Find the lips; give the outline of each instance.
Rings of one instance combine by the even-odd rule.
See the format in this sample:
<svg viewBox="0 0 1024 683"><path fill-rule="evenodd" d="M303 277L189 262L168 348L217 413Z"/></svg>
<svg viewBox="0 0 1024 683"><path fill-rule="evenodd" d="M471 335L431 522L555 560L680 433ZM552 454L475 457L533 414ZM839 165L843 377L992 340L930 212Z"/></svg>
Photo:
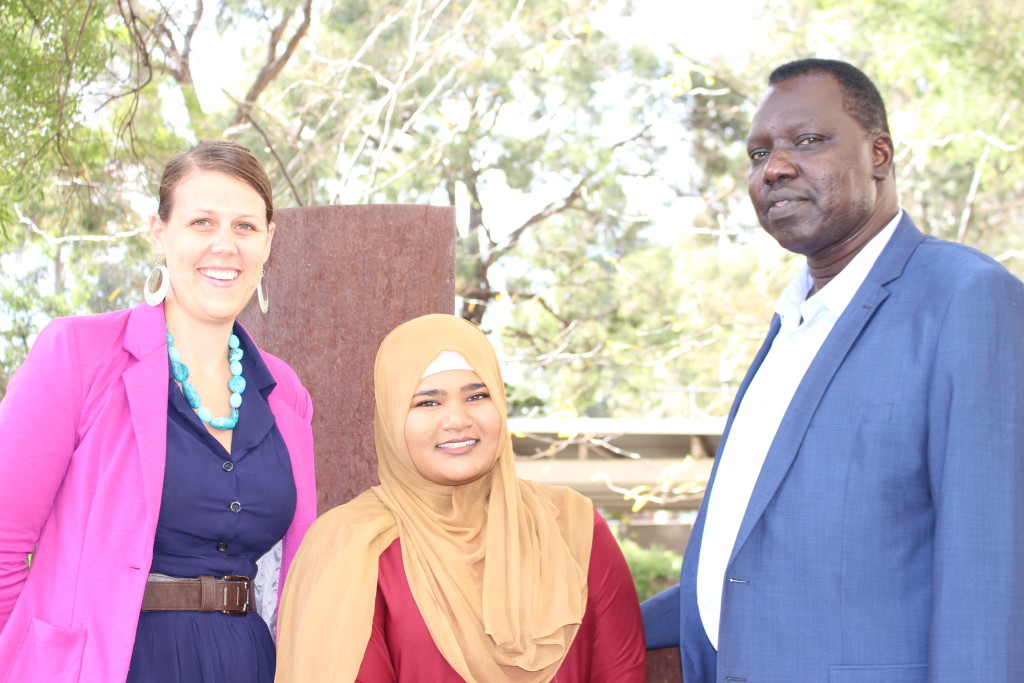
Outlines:
<svg viewBox="0 0 1024 683"><path fill-rule="evenodd" d="M787 190L780 190L768 193L765 204L766 206L765 213L770 214L784 213L806 200L806 198L794 192Z"/></svg>
<svg viewBox="0 0 1024 683"><path fill-rule="evenodd" d="M225 282L234 280L240 275L239 271L231 269L223 269L203 268L205 269L198 269L201 274L212 279Z"/></svg>
<svg viewBox="0 0 1024 683"><path fill-rule="evenodd" d="M439 444L435 447L447 450L457 450L469 448L479 443L479 439L462 439L460 440L455 440Z"/></svg>
<svg viewBox="0 0 1024 683"><path fill-rule="evenodd" d="M474 452L476 447L480 442L479 439L461 437L438 444L434 447L447 455L456 456L467 455Z"/></svg>

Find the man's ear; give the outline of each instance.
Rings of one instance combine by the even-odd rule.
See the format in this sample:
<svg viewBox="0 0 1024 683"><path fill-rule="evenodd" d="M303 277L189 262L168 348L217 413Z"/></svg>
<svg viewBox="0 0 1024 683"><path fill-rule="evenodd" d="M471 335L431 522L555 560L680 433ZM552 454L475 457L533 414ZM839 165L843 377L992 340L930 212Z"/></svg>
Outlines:
<svg viewBox="0 0 1024 683"><path fill-rule="evenodd" d="M894 161L894 144L890 135L886 133L880 133L875 135L872 145L873 166L874 172L873 176L875 180L883 180L889 177L892 173Z"/></svg>

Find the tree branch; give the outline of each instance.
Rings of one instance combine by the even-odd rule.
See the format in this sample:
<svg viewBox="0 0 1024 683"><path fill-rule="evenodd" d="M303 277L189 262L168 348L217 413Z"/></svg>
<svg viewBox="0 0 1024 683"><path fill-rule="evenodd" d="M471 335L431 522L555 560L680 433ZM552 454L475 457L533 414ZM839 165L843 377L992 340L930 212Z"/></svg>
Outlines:
<svg viewBox="0 0 1024 683"><path fill-rule="evenodd" d="M289 21L289 17L285 16L277 27L272 32L268 47L267 60L236 112L232 125L237 125L246 120L257 99L267 87L284 68L295 52L301 39L305 36L311 23L312 9L312 0L305 0L303 6L303 20L289 40L283 53L277 58L277 45L283 35Z"/></svg>
<svg viewBox="0 0 1024 683"><path fill-rule="evenodd" d="M202 17L204 9L203 0L196 0L192 21L184 33L184 40L180 56L180 61L178 66L179 74L178 82L189 85L193 85L193 80L190 68L191 44Z"/></svg>
<svg viewBox="0 0 1024 683"><path fill-rule="evenodd" d="M245 118L255 129L262 138L269 149L277 164L281 171L283 176L289 187L293 197L298 206L304 206L304 203L289 173L286 165L277 153L270 136L266 132L259 124L252 115L250 107L245 114ZM226 96L237 103L241 111L241 105L227 92L223 91Z"/></svg>
<svg viewBox="0 0 1024 683"><path fill-rule="evenodd" d="M956 241L963 244L980 184L982 172L986 164L991 147L990 136L984 136L985 143L973 175L959 223ZM1017 105L1017 101L1013 101L1006 109L997 125L996 132L1001 133L1009 120L1011 114Z"/></svg>

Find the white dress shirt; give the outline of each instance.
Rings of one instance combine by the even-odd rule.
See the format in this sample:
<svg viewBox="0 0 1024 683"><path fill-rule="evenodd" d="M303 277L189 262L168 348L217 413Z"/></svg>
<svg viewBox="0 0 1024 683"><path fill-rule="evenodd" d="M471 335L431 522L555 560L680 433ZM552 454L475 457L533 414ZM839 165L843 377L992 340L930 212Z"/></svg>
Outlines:
<svg viewBox="0 0 1024 683"><path fill-rule="evenodd" d="M776 304L776 313L781 317L781 327L761 365L749 384L740 404L720 458L714 484L710 492L697 572L697 597L700 616L710 642L717 651L722 594L728 563L753 490L768 452L791 401L809 366L891 237L902 215L900 210L894 219L858 252L852 261L813 297L806 297L814 284L806 264L801 266Z"/></svg>

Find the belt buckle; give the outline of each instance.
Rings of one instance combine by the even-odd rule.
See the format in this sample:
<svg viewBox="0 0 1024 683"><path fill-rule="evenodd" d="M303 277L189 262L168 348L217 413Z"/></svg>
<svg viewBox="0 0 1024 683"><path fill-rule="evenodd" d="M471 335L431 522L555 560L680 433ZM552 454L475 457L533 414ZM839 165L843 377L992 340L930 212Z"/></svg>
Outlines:
<svg viewBox="0 0 1024 683"><path fill-rule="evenodd" d="M244 589L245 601L241 609L225 609L220 611L224 614L243 616L248 615L250 588L250 580L248 576L234 575L227 575L222 577L222 580L239 582L244 584Z"/></svg>

